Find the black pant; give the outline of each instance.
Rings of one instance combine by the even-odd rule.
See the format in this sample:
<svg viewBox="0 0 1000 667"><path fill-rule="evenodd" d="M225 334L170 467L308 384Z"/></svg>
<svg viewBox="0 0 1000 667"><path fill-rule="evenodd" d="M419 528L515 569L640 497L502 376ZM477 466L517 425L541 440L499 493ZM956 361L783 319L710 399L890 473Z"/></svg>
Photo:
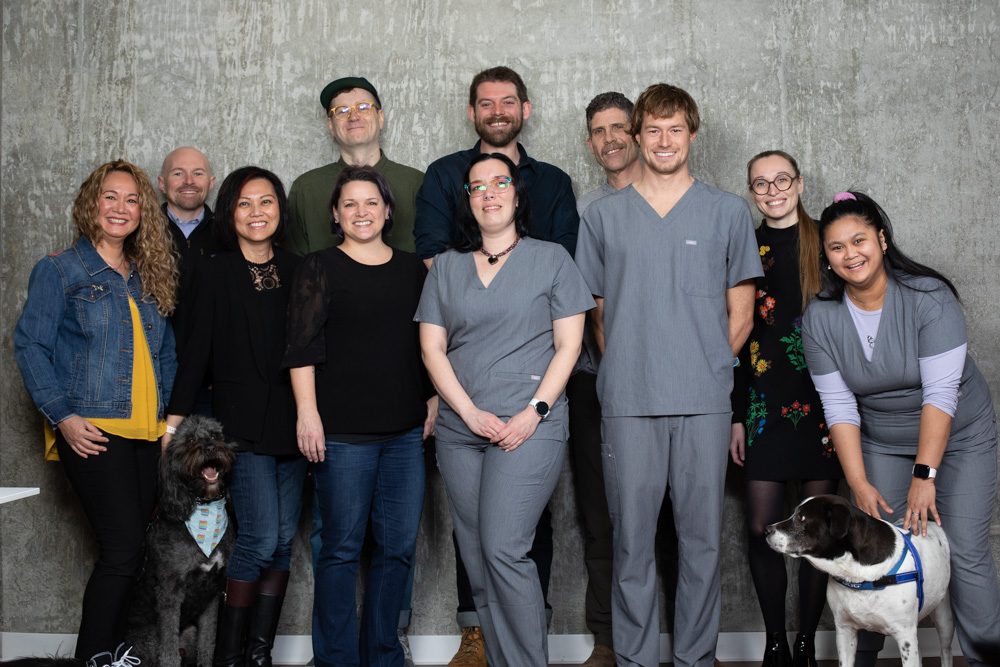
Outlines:
<svg viewBox="0 0 1000 667"><path fill-rule="evenodd" d="M601 410L596 387L597 375L578 371L570 377L566 390L569 406L569 427L570 433L569 450L575 481L577 503L583 520L584 557L588 578L585 600L585 616L587 627L595 636L595 645L612 646L612 607L611 598L613 567L613 529L608 509L601 453Z"/></svg>
<svg viewBox="0 0 1000 667"><path fill-rule="evenodd" d="M76 454L57 430L57 449L65 471L79 499L97 540L99 553L84 594L82 618L75 654L76 658L86 660L103 651L114 652L117 646L124 641L129 609L135 582L142 568L144 535L156 502L160 446L158 441L132 440L105 433L107 452L83 458Z"/></svg>

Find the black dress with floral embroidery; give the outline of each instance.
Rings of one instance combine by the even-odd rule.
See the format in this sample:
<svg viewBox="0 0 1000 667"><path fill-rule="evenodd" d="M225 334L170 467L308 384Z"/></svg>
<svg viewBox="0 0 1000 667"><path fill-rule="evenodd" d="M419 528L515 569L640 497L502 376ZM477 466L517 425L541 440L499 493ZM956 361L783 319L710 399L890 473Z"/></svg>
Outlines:
<svg viewBox="0 0 1000 667"><path fill-rule="evenodd" d="M834 479L844 477L825 426L820 400L807 371L801 340L801 295L798 264L798 225L783 229L775 229L762 225L756 232L764 274L757 282L753 330L740 355L740 363L734 374L734 423L742 420L746 427L745 477L750 480L781 481L796 479Z"/></svg>

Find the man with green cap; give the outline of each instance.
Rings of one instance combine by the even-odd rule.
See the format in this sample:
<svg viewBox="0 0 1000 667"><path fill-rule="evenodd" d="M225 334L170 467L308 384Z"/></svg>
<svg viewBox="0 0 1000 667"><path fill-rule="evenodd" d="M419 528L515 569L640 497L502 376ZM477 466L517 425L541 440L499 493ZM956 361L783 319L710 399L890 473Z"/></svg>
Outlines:
<svg viewBox="0 0 1000 667"><path fill-rule="evenodd" d="M330 221L332 216L330 198L337 175L348 165L371 165L386 177L396 201L392 230L384 238L394 248L414 252L413 225L416 193L423 181L423 173L410 167L393 162L382 153L379 143L384 120L382 105L375 87L364 77L343 77L329 83L320 94L320 100L327 117L327 126L340 151L340 157L337 161L304 173L294 181L289 192L292 219L282 246L291 251L303 255L339 244L340 239L331 232Z"/></svg>

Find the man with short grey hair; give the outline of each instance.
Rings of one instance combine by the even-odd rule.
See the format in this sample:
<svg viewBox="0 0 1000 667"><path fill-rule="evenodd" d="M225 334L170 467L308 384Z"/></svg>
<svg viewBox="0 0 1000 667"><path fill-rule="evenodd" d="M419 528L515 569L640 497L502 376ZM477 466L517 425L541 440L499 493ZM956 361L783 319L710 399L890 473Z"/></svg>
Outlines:
<svg viewBox="0 0 1000 667"><path fill-rule="evenodd" d="M385 235L385 240L391 247L410 252L414 251L413 226L416 194L423 180L423 172L389 160L380 147L380 137L385 121L382 105L376 89L365 77L343 77L330 82L320 93L320 101L326 114L326 125L341 153L337 161L304 173L293 182L288 194L292 219L281 246L297 254L303 255L340 244L340 239L332 233L330 224L332 213L330 199L337 176L348 165L372 166L384 175L389 184L396 203L392 230Z"/></svg>

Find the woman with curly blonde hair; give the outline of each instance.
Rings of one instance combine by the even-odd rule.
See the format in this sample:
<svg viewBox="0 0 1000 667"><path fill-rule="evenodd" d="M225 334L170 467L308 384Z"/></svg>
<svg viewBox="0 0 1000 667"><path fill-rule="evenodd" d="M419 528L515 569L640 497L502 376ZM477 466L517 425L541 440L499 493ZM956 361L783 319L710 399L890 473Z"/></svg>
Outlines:
<svg viewBox="0 0 1000 667"><path fill-rule="evenodd" d="M154 507L161 437L166 431L164 413L176 370L175 340L167 318L175 306L177 271L172 239L151 182L139 167L120 160L101 165L82 183L73 207L73 220L80 234L72 248L47 256L36 264L29 279L27 300L14 332L16 358L27 388L46 423L46 456L51 459L55 449L97 538L99 555L84 595L82 620L76 648L77 659L95 658L96 665L112 663L116 648L122 643L133 586L141 566L143 536Z"/></svg>

